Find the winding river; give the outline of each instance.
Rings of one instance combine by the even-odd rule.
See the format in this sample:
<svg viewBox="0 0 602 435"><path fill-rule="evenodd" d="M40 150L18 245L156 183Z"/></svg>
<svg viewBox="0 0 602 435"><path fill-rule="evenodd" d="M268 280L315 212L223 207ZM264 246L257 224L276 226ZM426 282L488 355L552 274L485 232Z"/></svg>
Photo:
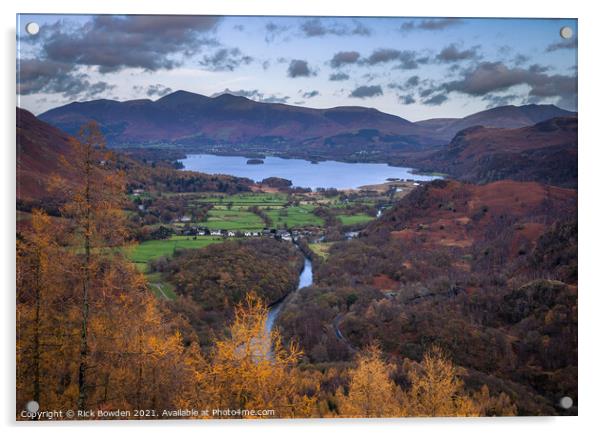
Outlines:
<svg viewBox="0 0 602 435"><path fill-rule="evenodd" d="M280 312L284 305L294 292L291 292L282 300L274 304L269 308L268 317L266 323L266 334L271 333ZM299 276L299 282L296 291L312 285L313 281L313 266L311 260L305 255L304 266Z"/></svg>

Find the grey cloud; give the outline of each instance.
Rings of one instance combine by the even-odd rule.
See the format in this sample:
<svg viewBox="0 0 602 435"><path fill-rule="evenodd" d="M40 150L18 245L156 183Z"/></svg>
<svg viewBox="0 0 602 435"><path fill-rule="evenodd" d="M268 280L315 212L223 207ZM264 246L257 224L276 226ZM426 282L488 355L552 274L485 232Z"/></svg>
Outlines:
<svg viewBox="0 0 602 435"><path fill-rule="evenodd" d="M250 64L254 59L250 56L245 55L237 48L222 48L219 49L211 55L207 55L198 63L202 66L212 71L232 71L242 65Z"/></svg>
<svg viewBox="0 0 602 435"><path fill-rule="evenodd" d="M313 91L310 91L303 93L303 97L306 98L312 98L317 96L320 95L320 92L316 90L311 90Z"/></svg>
<svg viewBox="0 0 602 435"><path fill-rule="evenodd" d="M340 73L335 73L330 75L329 78L330 81L342 81L347 80L351 77L349 75L345 73L339 72Z"/></svg>
<svg viewBox="0 0 602 435"><path fill-rule="evenodd" d="M437 60L444 63L461 61L464 60L475 59L479 57L478 46L476 46L466 50L460 50L456 44L450 44L442 49L436 57Z"/></svg>
<svg viewBox="0 0 602 435"><path fill-rule="evenodd" d="M280 103L282 104L287 103L290 98L290 97L287 96L281 97L273 95L263 99L262 102L271 103Z"/></svg>
<svg viewBox="0 0 602 435"><path fill-rule="evenodd" d="M514 102L520 97L514 94L510 95L485 95L482 99L488 102L487 108L491 108L496 107L508 105Z"/></svg>
<svg viewBox="0 0 602 435"><path fill-rule="evenodd" d="M308 65L308 61L295 59L290 62L287 73L289 77L293 78L300 77L307 77L316 74L311 71Z"/></svg>
<svg viewBox="0 0 602 435"><path fill-rule="evenodd" d="M344 65L353 64L357 62L360 56L359 52L355 51L342 51L335 54L331 60L330 63L333 68L338 68Z"/></svg>
<svg viewBox="0 0 602 435"><path fill-rule="evenodd" d="M259 102L274 103L286 103L291 97L285 96L279 96L274 94L266 95L258 89L246 90L241 89L239 90L231 90L227 87L224 91L215 93L210 96L212 97L216 97L224 94L228 94L248 98Z"/></svg>
<svg viewBox="0 0 602 435"><path fill-rule="evenodd" d="M400 51L402 50L382 48L376 50L366 59L363 62L369 65L374 65L382 63L394 62L399 62L396 68L408 70L418 68L418 65L428 62L428 58L424 57L418 57L417 51L407 50Z"/></svg>
<svg viewBox="0 0 602 435"><path fill-rule="evenodd" d="M287 31L290 28L287 26L279 25L271 21L266 23L265 30L266 28L265 42L269 43L273 42L277 37Z"/></svg>
<svg viewBox="0 0 602 435"><path fill-rule="evenodd" d="M350 93L349 97L362 98L366 98L378 96L384 94L380 85L368 86L363 85L358 87Z"/></svg>
<svg viewBox="0 0 602 435"><path fill-rule="evenodd" d="M573 39L564 40L560 42L551 44L546 48L546 52L551 52L564 49L573 49L577 48L578 44L577 38L571 38Z"/></svg>
<svg viewBox="0 0 602 435"><path fill-rule="evenodd" d="M439 93L427 99L422 101L423 104L430 105L440 105L444 102L448 100L448 97L443 93Z"/></svg>
<svg viewBox="0 0 602 435"><path fill-rule="evenodd" d="M301 24L300 28L303 34L307 37L321 37L327 35L343 36L348 35L368 36L372 34L372 30L356 19L353 22L353 28L339 22L325 22L318 18L312 18L307 20L306 20Z"/></svg>
<svg viewBox="0 0 602 435"><path fill-rule="evenodd" d="M173 68L180 63L173 55L194 53L203 45L217 44L214 40L205 36L216 27L220 21L219 17L199 16L117 16L99 15L79 28L62 30L59 26L47 33L40 46L41 52L40 57L47 60L98 67L100 72L111 72L127 67L141 68L152 71Z"/></svg>
<svg viewBox="0 0 602 435"><path fill-rule="evenodd" d="M108 92L116 87L103 81L92 83L89 79L89 75L77 71L74 66L60 62L49 61L45 61L37 59L21 59L18 65L17 82L17 94L24 95L39 93L59 93L65 98L72 100L77 99L90 99L99 95Z"/></svg>
<svg viewBox="0 0 602 435"><path fill-rule="evenodd" d="M460 80L443 83L442 88L449 92L454 91L474 96L483 96L493 92L506 90L514 85L527 85L530 89L528 96L536 99L557 97L562 105L574 109L576 105L577 81L576 77L555 74L551 75L544 73L539 65L533 65L528 69L517 67L509 68L500 62L483 62L471 70L466 71Z"/></svg>
<svg viewBox="0 0 602 435"><path fill-rule="evenodd" d="M408 105L413 104L416 102L414 98L411 94L407 94L407 95L400 96L398 97L400 102L405 105Z"/></svg>
<svg viewBox="0 0 602 435"><path fill-rule="evenodd" d="M147 87L146 91L146 95L150 97L155 96L161 97L166 95L172 92L172 89L163 85L159 84L154 84L156 85L151 85Z"/></svg>
<svg viewBox="0 0 602 435"><path fill-rule="evenodd" d="M415 30L424 30L437 31L442 30L458 25L463 24L463 20L456 18L444 18L442 19L427 19L416 21L410 21L402 24L400 30L404 32Z"/></svg>

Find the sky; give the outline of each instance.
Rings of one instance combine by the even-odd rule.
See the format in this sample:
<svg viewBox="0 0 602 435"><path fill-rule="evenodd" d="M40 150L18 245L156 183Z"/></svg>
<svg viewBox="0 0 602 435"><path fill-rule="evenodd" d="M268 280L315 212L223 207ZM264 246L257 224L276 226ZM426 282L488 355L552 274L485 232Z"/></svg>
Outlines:
<svg viewBox="0 0 602 435"><path fill-rule="evenodd" d="M210 96L229 93L264 102L274 102L308 107L361 106L370 107L414 121L432 118L459 117L500 105L553 104L568 110L577 110L577 19L494 19L460 18L264 17L214 16L18 15L17 20L17 83L18 105L36 114L75 101L86 101L106 98L115 100L148 99L155 100L179 89ZM24 30L29 22L39 23L40 32L32 37ZM574 31L571 39L562 39L559 31L565 25Z"/></svg>

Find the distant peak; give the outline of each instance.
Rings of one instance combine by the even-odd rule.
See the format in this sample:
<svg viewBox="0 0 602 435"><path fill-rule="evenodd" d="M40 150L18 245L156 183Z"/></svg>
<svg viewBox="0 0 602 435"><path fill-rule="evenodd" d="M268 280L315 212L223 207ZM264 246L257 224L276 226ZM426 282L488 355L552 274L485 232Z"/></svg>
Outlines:
<svg viewBox="0 0 602 435"><path fill-rule="evenodd" d="M164 96L157 100L158 102L161 101L163 102L168 101L185 101L200 100L208 98L200 94L182 90L178 90Z"/></svg>

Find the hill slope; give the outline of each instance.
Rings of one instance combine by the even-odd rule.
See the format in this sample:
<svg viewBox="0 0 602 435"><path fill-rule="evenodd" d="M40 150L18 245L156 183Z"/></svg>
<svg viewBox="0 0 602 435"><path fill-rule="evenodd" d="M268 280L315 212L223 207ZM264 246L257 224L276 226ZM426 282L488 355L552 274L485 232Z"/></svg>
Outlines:
<svg viewBox="0 0 602 435"><path fill-rule="evenodd" d="M537 181L559 186L577 188L577 135L578 121L576 117L551 118L532 126L515 129L509 129L474 127L459 132L447 147L430 155L415 163L423 169L440 171L462 180L481 183L504 179L510 179L522 181Z"/></svg>
<svg viewBox="0 0 602 435"><path fill-rule="evenodd" d="M60 162L60 156L68 157L71 152L71 148L68 135L56 128L39 120L31 113L17 107L16 117L17 169L17 201L37 199L51 196L47 189L52 173L65 173L64 169Z"/></svg>
<svg viewBox="0 0 602 435"><path fill-rule="evenodd" d="M539 105L531 104L522 106L502 106L483 111L461 118L439 118L426 120L417 122L416 124L433 129L433 133L442 138L452 139L458 132L470 127L477 126L500 128L518 128L528 126L556 117L565 117L577 115L576 113L561 109L553 105Z"/></svg>

